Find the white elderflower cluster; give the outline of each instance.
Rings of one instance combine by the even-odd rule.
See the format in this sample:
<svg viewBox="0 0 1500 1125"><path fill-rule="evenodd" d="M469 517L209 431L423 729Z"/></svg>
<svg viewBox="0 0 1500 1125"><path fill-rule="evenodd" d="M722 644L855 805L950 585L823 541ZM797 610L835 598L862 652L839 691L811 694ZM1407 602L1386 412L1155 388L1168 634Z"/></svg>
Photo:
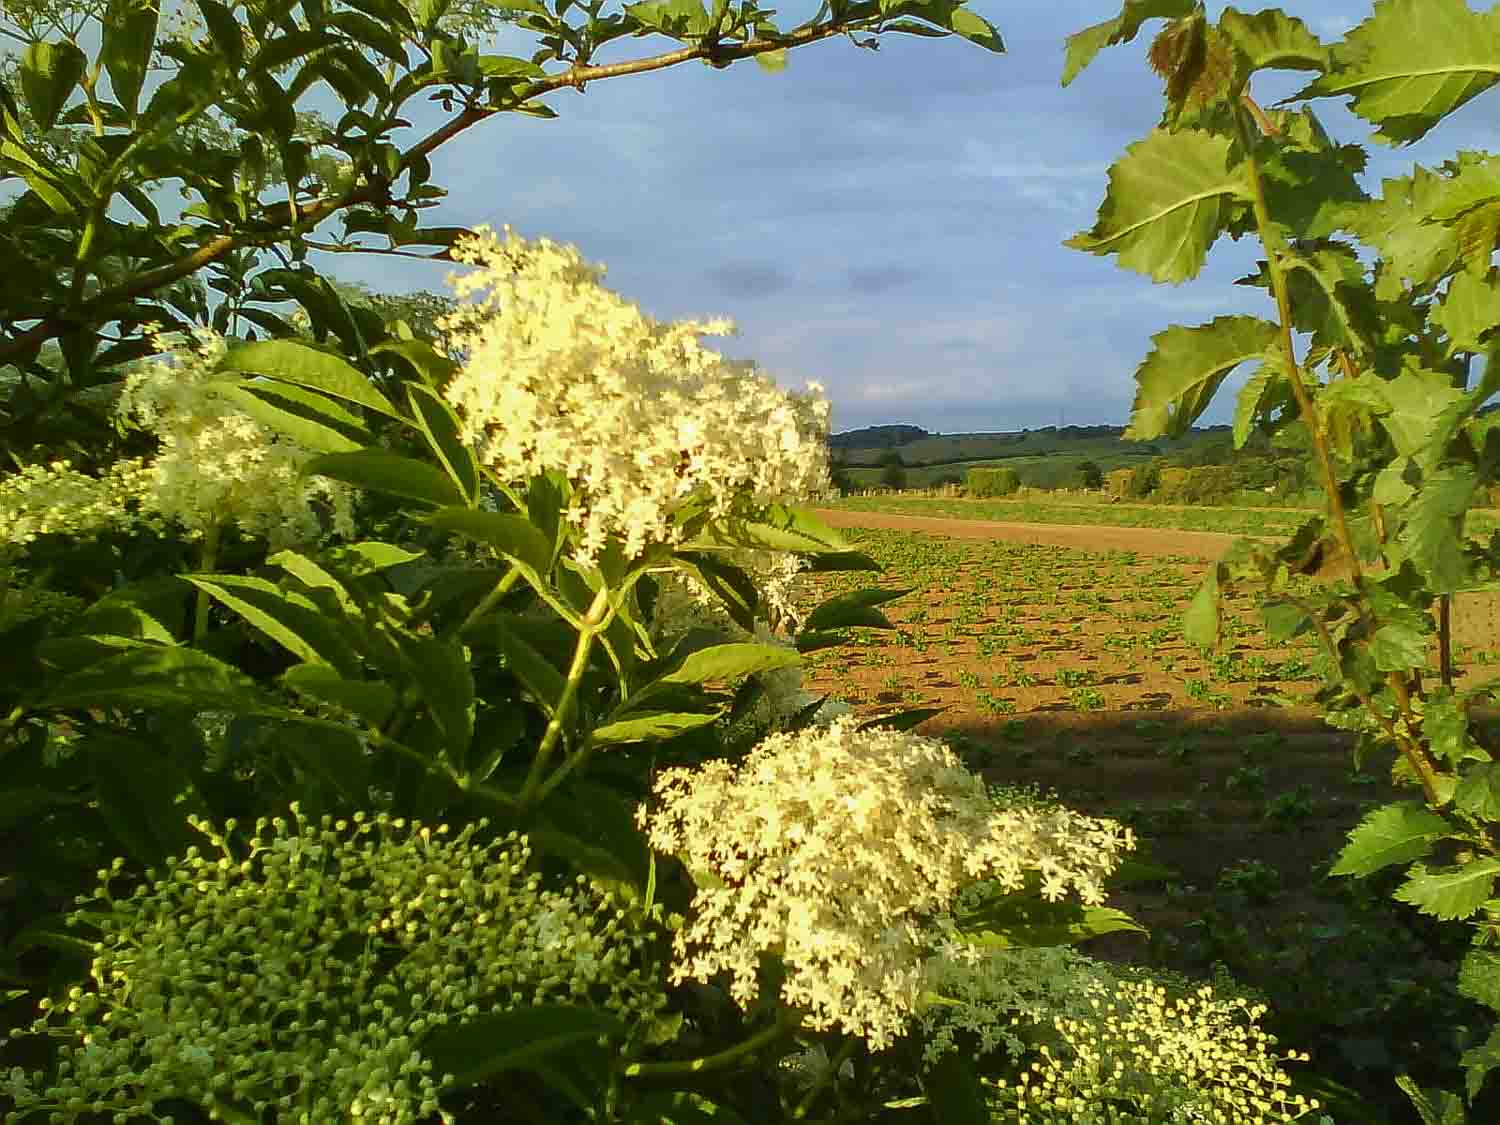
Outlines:
<svg viewBox="0 0 1500 1125"><path fill-rule="evenodd" d="M76 470L69 461L57 461L47 465L30 465L0 479L0 550L20 548L41 536L55 534L79 536L129 528L137 517L133 509L140 500L148 484L149 473L138 459L116 462L103 476L95 477Z"/></svg>
<svg viewBox="0 0 1500 1125"><path fill-rule="evenodd" d="M161 449L145 468L148 479L143 505L180 524L195 538L211 528L235 523L245 534L268 539L273 549L317 540L324 534L313 504L323 504L329 511L333 530L343 537L353 537L352 490L327 478L303 476L303 469L315 453L256 421L219 394L211 384L232 377L216 368L228 348L225 340L213 332L199 329L188 344L167 358L146 362L127 379L116 413L159 436Z"/></svg>
<svg viewBox="0 0 1500 1125"><path fill-rule="evenodd" d="M648 937L638 915L621 911L580 887L567 895L547 890L526 868L529 851L522 836L481 842L482 821L457 833L381 816L311 823L293 808L295 821L258 821L247 854L207 824L193 822L220 854L203 856L196 848L126 900L109 894L110 871L100 871L104 911L84 915L99 930L90 989L76 988L29 1029L62 1040L56 1078L12 1070L7 1086L20 1115L49 1111L53 1122L74 1122L93 1113L163 1121L153 1106L160 1098L186 1098L211 1108L216 1100L251 1107L253 1119L315 1125L344 1120L399 1125L442 1113L436 1097L445 1079L421 1053L427 1033L480 1015L549 1002L605 1006L631 1022L652 1017L666 998L643 968Z"/></svg>
<svg viewBox="0 0 1500 1125"><path fill-rule="evenodd" d="M1091 1010L1083 1016L1055 1015L1051 1021L1057 1045L1038 1047L1040 1058L1014 1082L1000 1084L999 1105L992 1105L994 1120L1039 1125L1286 1125L1317 1111L1318 1102L1290 1091L1291 1080L1280 1064L1284 1061L1308 1061L1306 1054L1275 1055L1275 1039L1257 1025L1265 1006L1217 996L1211 986L1203 986L1195 994L1175 999L1161 986L1147 980L1112 980L1104 973L1082 983Z"/></svg>
<svg viewBox="0 0 1500 1125"><path fill-rule="evenodd" d="M761 953L779 954L787 969L781 997L790 1006L806 1010L805 1025L817 1031L836 1025L880 1050L906 1031L924 990L924 958L942 934L935 921L951 908L963 887L985 879L1019 891L1029 876L1039 876L1043 893L1054 900L1073 892L1088 904L1103 901L1103 881L1134 841L1128 829L1058 807L996 807L982 780L965 769L945 744L912 733L861 729L847 716L827 727L770 736L738 764L715 760L699 768L666 770L655 780L655 810L641 809L638 818L655 850L679 857L690 871L703 873L690 918L676 936L675 982L729 973L735 1002L747 1007L758 996L757 967Z"/></svg>
<svg viewBox="0 0 1500 1125"><path fill-rule="evenodd" d="M585 263L575 248L543 240L529 242L480 227L476 237L455 248L455 258L480 268L451 280L457 294L471 300L441 322L449 349L465 355L462 367L446 391L482 461L508 482L524 481L550 469L565 473L578 492L566 516L580 532L579 559L591 561L609 537L620 536L632 557L650 543L676 543L682 535L677 515L700 504L715 518L748 514L820 492L826 487L828 406L816 384L804 395L791 394L701 344L701 336L730 334L729 321L660 323L601 285L603 270Z"/></svg>

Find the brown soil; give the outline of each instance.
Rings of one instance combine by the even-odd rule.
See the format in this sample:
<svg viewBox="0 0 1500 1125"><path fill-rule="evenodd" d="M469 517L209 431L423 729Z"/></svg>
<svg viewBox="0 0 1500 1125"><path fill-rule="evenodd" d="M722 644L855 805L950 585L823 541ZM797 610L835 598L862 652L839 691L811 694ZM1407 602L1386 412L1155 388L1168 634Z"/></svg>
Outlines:
<svg viewBox="0 0 1500 1125"><path fill-rule="evenodd" d="M1242 536L1166 529L1030 523L939 517L922 517L891 513L818 509L815 514L832 528L852 527L908 531L925 534L1073 548L1094 552L1129 552L1155 557L1188 557L1208 560L1217 559Z"/></svg>

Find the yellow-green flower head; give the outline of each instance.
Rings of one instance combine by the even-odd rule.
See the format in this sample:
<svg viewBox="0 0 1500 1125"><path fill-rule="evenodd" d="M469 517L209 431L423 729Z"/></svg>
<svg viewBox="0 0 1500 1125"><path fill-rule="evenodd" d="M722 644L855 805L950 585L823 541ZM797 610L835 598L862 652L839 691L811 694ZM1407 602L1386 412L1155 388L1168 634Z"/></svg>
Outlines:
<svg viewBox="0 0 1500 1125"><path fill-rule="evenodd" d="M888 730L863 730L847 715L824 727L768 737L738 765L719 760L695 769L667 769L654 783L655 806L638 814L654 848L679 857L691 871L713 875L700 880L690 919L677 934L673 980L704 980L728 972L735 1001L748 1008L757 996L757 965L762 952L780 954L788 970L781 999L807 1012L806 1025L816 1030L837 1026L880 1049L906 1032L922 996L925 959L942 934L939 922L965 887L983 879L1019 891L1034 874L1049 899L1075 894L1089 904L1103 901L1103 881L1134 841L1128 829L1056 806L996 806L981 779L965 769L945 744L919 735Z"/></svg>
<svg viewBox="0 0 1500 1125"><path fill-rule="evenodd" d="M826 489L828 405L815 383L806 395L791 394L702 345L700 337L732 333L729 321L659 323L600 284L604 270L585 263L576 249L544 240L529 242L481 228L475 238L455 248L455 258L479 268L453 279L455 291L470 302L444 321L450 349L465 355L463 365L446 392L483 461L506 481L521 482L550 469L564 472L579 492L567 518L581 531L581 558L591 559L609 537L620 536L631 556L650 543L675 543L680 530L673 518L692 497L718 517L805 498Z"/></svg>
<svg viewBox="0 0 1500 1125"><path fill-rule="evenodd" d="M85 916L100 932L88 988L76 988L29 1029L62 1041L56 1077L12 1071L4 1087L22 1113L44 1113L60 1123L99 1113L161 1121L154 1104L171 1096L212 1107L216 1099L303 1125L355 1120L376 1125L404 1125L440 1112L438 1094L444 1078L422 1054L423 1037L435 1029L483 1014L546 1003L597 1004L634 1023L657 1012L666 1001L645 954L648 938L638 913L626 912L578 887L566 895L549 890L526 868L529 852L522 836L480 842L481 823L458 832L361 814L353 822L259 821L247 847L235 847L209 825L195 821L218 854L202 855L196 847L128 899L115 899L104 871L98 896L108 909Z"/></svg>

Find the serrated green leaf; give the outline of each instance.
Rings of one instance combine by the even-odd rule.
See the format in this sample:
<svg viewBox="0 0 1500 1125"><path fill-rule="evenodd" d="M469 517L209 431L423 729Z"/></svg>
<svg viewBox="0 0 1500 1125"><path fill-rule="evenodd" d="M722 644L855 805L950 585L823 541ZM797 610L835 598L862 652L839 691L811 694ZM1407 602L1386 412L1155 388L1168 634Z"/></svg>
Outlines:
<svg viewBox="0 0 1500 1125"><path fill-rule="evenodd" d="M244 344L229 350L222 363L222 368L300 385L369 408L394 419L403 420L401 415L361 372L339 356L297 341L273 340Z"/></svg>
<svg viewBox="0 0 1500 1125"><path fill-rule="evenodd" d="M1383 806L1369 814L1350 834L1349 840L1329 874L1364 877L1391 865L1408 863L1428 855L1435 841L1448 835L1451 830L1448 822L1418 802L1402 802Z"/></svg>
<svg viewBox="0 0 1500 1125"><path fill-rule="evenodd" d="M1425 667L1429 645L1427 636L1415 627L1398 622L1384 625L1376 631L1370 642L1370 653L1380 671L1400 671Z"/></svg>
<svg viewBox="0 0 1500 1125"><path fill-rule="evenodd" d="M1468 578L1470 565L1464 550L1462 519L1471 504L1477 485L1475 471L1467 465L1454 465L1441 470L1424 482L1416 498L1408 504L1406 523L1398 536L1398 541L1434 593L1457 593Z"/></svg>
<svg viewBox="0 0 1500 1125"><path fill-rule="evenodd" d="M386 684L380 682L344 679L329 665L304 663L289 668L283 675L284 682L299 694L318 702L340 708L357 716L374 728L380 728L392 714L396 701L395 692Z"/></svg>
<svg viewBox="0 0 1500 1125"><path fill-rule="evenodd" d="M1385 300L1401 298L1403 282L1418 288L1436 282L1460 262L1460 247L1456 229L1430 220L1434 209L1441 206L1450 181L1418 165L1411 175L1383 180L1380 197L1346 206L1341 223L1361 240L1379 251L1382 266L1376 294Z"/></svg>
<svg viewBox="0 0 1500 1125"><path fill-rule="evenodd" d="M83 76L87 66L87 58L82 50L70 41L31 43L23 53L19 69L22 92L30 112L39 129L45 131L52 127L68 98Z"/></svg>
<svg viewBox="0 0 1500 1125"><path fill-rule="evenodd" d="M1297 328L1311 333L1315 346L1345 349L1356 357L1370 354L1382 325L1374 293L1364 278L1364 267L1351 247L1335 242L1324 242L1282 255L1290 299L1294 306Z"/></svg>
<svg viewBox="0 0 1500 1125"><path fill-rule="evenodd" d="M1460 779L1453 796L1454 804L1458 809L1484 821L1500 820L1500 767L1492 763L1483 763L1470 768Z"/></svg>
<svg viewBox="0 0 1500 1125"><path fill-rule="evenodd" d="M1262 357L1274 346L1278 333L1276 324L1248 316L1226 316L1196 327L1172 326L1153 336L1153 348L1136 372L1137 391L1131 422L1126 432L1126 440L1149 440L1163 436L1181 437L1206 409L1220 384L1240 364Z"/></svg>
<svg viewBox="0 0 1500 1125"><path fill-rule="evenodd" d="M1264 69L1323 70L1329 62L1329 51L1301 20L1278 9L1269 9L1246 15L1229 6L1221 15L1218 28L1245 58L1251 72Z"/></svg>
<svg viewBox="0 0 1500 1125"><path fill-rule="evenodd" d="M775 505L756 519L727 519L710 525L696 539L684 545L687 550L746 547L756 549L807 553L822 552L849 552L853 548L843 537L808 510Z"/></svg>
<svg viewBox="0 0 1500 1125"><path fill-rule="evenodd" d="M1500 1013L1500 954L1493 950L1475 948L1468 951L1460 967L1457 984L1459 993Z"/></svg>
<svg viewBox="0 0 1500 1125"><path fill-rule="evenodd" d="M85 740L84 748L92 771L95 797L101 814L121 844L142 865L158 865L172 855L180 855L197 839L186 819L190 816L207 816L209 811L193 784L190 776L158 748L131 739L93 734Z"/></svg>
<svg viewBox="0 0 1500 1125"><path fill-rule="evenodd" d="M1441 302L1429 311L1429 321L1444 330L1449 338L1449 353L1464 351L1479 352L1485 349L1486 339L1500 323L1500 279L1492 271L1478 278L1466 270L1454 276Z"/></svg>
<svg viewBox="0 0 1500 1125"><path fill-rule="evenodd" d="M550 566L552 554L551 545L543 535L527 518L519 515L488 512L462 507L446 507L427 517L427 522L436 529L461 534L492 547L496 552L529 568L538 576L546 574Z"/></svg>
<svg viewBox="0 0 1500 1125"><path fill-rule="evenodd" d="M1445 1090L1423 1091L1407 1073L1396 1076L1395 1083L1408 1098L1422 1120L1423 1125L1466 1125L1468 1119L1463 1100L1456 1094Z"/></svg>
<svg viewBox="0 0 1500 1125"><path fill-rule="evenodd" d="M1242 388L1237 398L1232 430L1234 444L1236 449L1242 448L1248 439L1254 426L1262 415L1262 405L1267 399L1272 398L1277 381L1284 378L1280 365L1266 360L1261 364Z"/></svg>
<svg viewBox="0 0 1500 1125"><path fill-rule="evenodd" d="M1379 127L1378 138L1394 143L1409 143L1424 137L1440 120L1500 80L1500 12L1474 12L1464 0L1377 0L1371 15L1332 47L1332 68L1295 97L1349 96L1351 111Z"/></svg>
<svg viewBox="0 0 1500 1125"><path fill-rule="evenodd" d="M1233 205L1250 197L1245 161L1233 161L1231 139L1201 130L1170 131L1158 128L1128 148L1125 156L1109 169L1109 188L1093 228L1066 241L1065 245L1099 255L1118 254L1118 265L1146 274L1158 282L1178 283L1195 277L1202 270L1209 248L1225 229Z"/></svg>
<svg viewBox="0 0 1500 1125"><path fill-rule="evenodd" d="M562 674L527 638L530 622L501 612L498 616L497 643L507 665L549 717L553 715L565 689L566 681Z"/></svg>
<svg viewBox="0 0 1500 1125"><path fill-rule="evenodd" d="M508 1071L532 1069L546 1057L576 1044L625 1034L623 1025L612 1015L594 1009L561 1005L541 1005L469 1018L458 1024L447 1024L427 1034L421 1045L422 1058L432 1061L434 1075L452 1075L442 1089L457 1090L472 1086Z"/></svg>
<svg viewBox="0 0 1500 1125"><path fill-rule="evenodd" d="M1407 881L1393 893L1393 897L1415 907L1424 913L1442 920L1460 920L1473 916L1492 896L1495 881L1500 875L1500 858L1483 858L1455 867L1432 870L1420 863L1414 865Z"/></svg>
<svg viewBox="0 0 1500 1125"><path fill-rule="evenodd" d="M986 902L955 917L959 937L967 942L988 947L1046 947L1080 942L1089 938L1115 932L1145 932L1144 928L1119 909L1094 907L1068 901L1051 901L1038 897L1009 892L992 895Z"/></svg>
<svg viewBox="0 0 1500 1125"><path fill-rule="evenodd" d="M310 474L327 476L361 488L441 507L465 504L465 499L447 474L429 463L373 449L363 449L354 452L324 454L310 460L303 471Z"/></svg>
<svg viewBox="0 0 1500 1125"><path fill-rule="evenodd" d="M1119 15L1067 37L1065 63L1061 84L1066 88L1089 63L1106 47L1132 41L1146 21L1157 18L1176 19L1193 14L1197 0L1126 0Z"/></svg>
<svg viewBox="0 0 1500 1125"><path fill-rule="evenodd" d="M1415 487L1407 481L1406 474L1413 464L1410 458L1400 457L1386 465L1377 475L1372 490L1372 498L1382 505L1399 507L1407 503L1416 491Z"/></svg>

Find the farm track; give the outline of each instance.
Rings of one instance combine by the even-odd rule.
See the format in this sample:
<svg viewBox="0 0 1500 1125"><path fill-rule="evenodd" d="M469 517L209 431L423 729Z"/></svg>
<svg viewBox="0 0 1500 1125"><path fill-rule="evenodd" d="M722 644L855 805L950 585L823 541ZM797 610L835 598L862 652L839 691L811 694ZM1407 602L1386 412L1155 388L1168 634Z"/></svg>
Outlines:
<svg viewBox="0 0 1500 1125"><path fill-rule="evenodd" d="M1184 557L1216 561L1241 535L1153 528L1013 522L947 517L926 517L882 512L819 508L814 510L817 516L833 528L865 528L914 532L960 538L972 538L1080 549L1095 552L1130 552L1151 557Z"/></svg>

